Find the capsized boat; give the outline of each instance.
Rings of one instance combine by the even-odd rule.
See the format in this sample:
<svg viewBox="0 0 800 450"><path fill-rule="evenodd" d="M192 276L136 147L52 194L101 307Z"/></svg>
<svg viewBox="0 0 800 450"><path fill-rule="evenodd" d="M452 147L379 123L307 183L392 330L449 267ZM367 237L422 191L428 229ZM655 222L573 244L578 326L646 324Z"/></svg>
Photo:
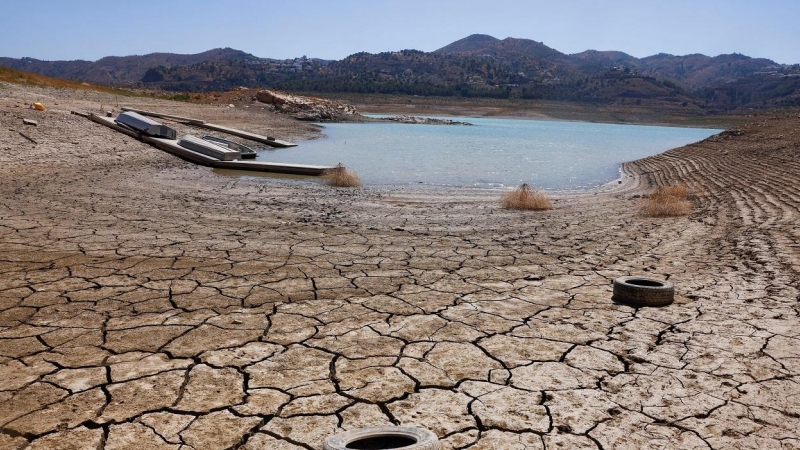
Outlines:
<svg viewBox="0 0 800 450"><path fill-rule="evenodd" d="M257 155L256 151L247 146L226 139L208 135L202 137L202 139L227 148L240 151L242 159L254 159Z"/></svg>

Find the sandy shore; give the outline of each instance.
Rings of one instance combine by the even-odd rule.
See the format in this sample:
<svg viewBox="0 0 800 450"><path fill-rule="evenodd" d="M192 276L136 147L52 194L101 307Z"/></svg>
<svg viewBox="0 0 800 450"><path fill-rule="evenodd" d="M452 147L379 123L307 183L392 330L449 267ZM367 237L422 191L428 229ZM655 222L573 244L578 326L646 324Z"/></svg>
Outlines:
<svg viewBox="0 0 800 450"><path fill-rule="evenodd" d="M575 121L601 123L620 123L709 128L727 128L750 122L755 119L740 115L698 115L688 114L684 108L668 103L637 106L630 104L601 105L560 101L550 101L511 99L501 99L442 97L425 97L394 95L357 94L331 96L353 103L362 113L398 115L396 114L469 117L495 117L543 120Z"/></svg>
<svg viewBox="0 0 800 450"><path fill-rule="evenodd" d="M0 449L320 449L324 438L345 429L392 423L423 426L437 433L445 449L575 449L800 448L800 193L800 116L761 121L687 147L624 166L624 182L612 191L557 195L553 211L522 213L499 209L497 191L383 189L335 190L319 184L233 177L188 163L68 112L115 108L117 99L103 94L1 85L0 98ZM291 140L317 136L316 128L253 108L225 108L142 99L119 99L122 104L201 118ZM670 307L636 309L611 302L611 280L630 273L666 278L677 286L678 298ZM688 218L644 219L636 214L638 198L652 183L686 182L697 192L696 207ZM42 113L25 108L39 100L51 109ZM39 120L38 127L23 126L22 117Z"/></svg>

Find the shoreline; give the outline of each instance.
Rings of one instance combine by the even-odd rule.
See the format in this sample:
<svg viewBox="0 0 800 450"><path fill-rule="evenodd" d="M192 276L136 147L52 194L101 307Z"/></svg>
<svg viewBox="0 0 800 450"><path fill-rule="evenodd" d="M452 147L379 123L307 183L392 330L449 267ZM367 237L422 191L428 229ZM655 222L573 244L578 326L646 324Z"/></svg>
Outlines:
<svg viewBox="0 0 800 450"><path fill-rule="evenodd" d="M364 113L456 116L465 117L495 117L543 120L576 121L592 123L627 124L708 128L713 127L732 128L771 114L756 111L749 115L714 115L704 116L688 115L669 107L665 110L656 106L644 107L634 107L630 105L600 105L552 101L472 99L431 97L348 95L329 97L350 102Z"/></svg>
<svg viewBox="0 0 800 450"><path fill-rule="evenodd" d="M800 115L759 119L694 144L622 165L620 182L607 191L554 195L552 211L523 212L500 209L498 193L463 189L431 190L334 189L321 184L233 178L184 161L68 112L72 109L100 112L116 100L107 94L12 86L0 88L0 418L2 449L53 448L66 442L76 448L177 447L305 450L321 448L324 438L345 430L385 424L421 425L439 436L442 449L571 448L779 448L799 442L800 331L800 200L794 187L800 185ZM318 128L252 107L225 108L142 98L125 101L145 109L190 116L292 140L315 138ZM675 284L676 302L664 308L634 308L611 301L613 279L630 275L658 278ZM692 189L694 209L687 217L641 218L638 197L654 186L683 182ZM46 104L47 112L26 109L35 100ZM22 118L36 119L37 127L22 124Z"/></svg>
<svg viewBox="0 0 800 450"><path fill-rule="evenodd" d="M460 189L475 190L484 190L488 192L500 192L518 187L515 185L487 186L463 185L455 185L415 182L409 182L402 184L391 184L387 183L366 185L365 188L386 190L397 189L416 189L429 190L433 189L452 190ZM636 160L625 160L617 163L617 177L600 183L586 186L551 188L536 186L536 188L555 195L564 194L608 191L610 185L621 184L622 166ZM316 139L330 139L325 130L327 123L314 123L320 127L320 136ZM502 119L539 121L539 119L501 117L476 117L480 119ZM584 122L576 120L565 120L553 119L544 121L553 122L582 123L597 123L595 122ZM615 123L610 125L635 125L649 127L661 127L661 125L645 124L623 124ZM460 120L469 120L471 117L461 116L449 116ZM705 130L715 130L717 134L727 131L723 129L701 128ZM393 122L356 122L352 124L379 123L395 123ZM660 153L672 150L672 148L667 148ZM349 124L349 122L333 122L338 123ZM423 126L428 124L417 124L417 126ZM680 127L675 124L675 128ZM644 156L640 159L648 157Z"/></svg>
<svg viewBox="0 0 800 450"><path fill-rule="evenodd" d="M412 115L416 113L418 117L430 117L457 118L466 120L473 119L493 119L522 120L552 122L571 122L616 125L645 126L686 128L718 129L723 130L730 128L735 127L732 123L746 122L746 120L738 120L724 119L720 121L718 126L705 125L699 124L687 124L677 123L673 121L648 121L644 122L628 121L616 121L608 119L604 120L600 119L596 120L577 119L554 117L545 115L539 116L528 116L511 112L500 114L484 116L485 115L463 115L456 112L452 113L436 113L434 112L421 114L417 111L409 110L380 110L380 106L369 106L359 105L360 110L365 116L372 115L385 115L389 116ZM379 110L382 112L374 112L373 109Z"/></svg>

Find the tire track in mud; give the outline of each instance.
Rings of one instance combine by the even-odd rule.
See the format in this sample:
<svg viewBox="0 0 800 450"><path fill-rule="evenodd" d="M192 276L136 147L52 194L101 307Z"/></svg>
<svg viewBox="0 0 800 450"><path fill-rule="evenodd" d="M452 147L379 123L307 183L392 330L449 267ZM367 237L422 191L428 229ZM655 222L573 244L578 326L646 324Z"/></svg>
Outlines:
<svg viewBox="0 0 800 450"><path fill-rule="evenodd" d="M765 268L769 271L781 270L788 271L781 278L798 288L800 260L798 221L800 217L800 195L797 188L800 184L800 132L798 128L800 116L791 116L757 122L714 136L701 142L627 164L625 172L634 174L651 186L685 183L696 193L699 207L692 215L711 217L725 230L719 236L741 257L750 261L753 267Z"/></svg>

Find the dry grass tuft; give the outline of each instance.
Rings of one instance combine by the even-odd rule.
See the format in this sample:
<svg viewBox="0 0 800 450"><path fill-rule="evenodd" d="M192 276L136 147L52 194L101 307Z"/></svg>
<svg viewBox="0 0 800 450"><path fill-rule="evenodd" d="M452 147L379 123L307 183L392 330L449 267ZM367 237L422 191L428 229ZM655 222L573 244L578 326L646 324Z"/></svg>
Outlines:
<svg viewBox="0 0 800 450"><path fill-rule="evenodd" d="M649 217L671 217L687 215L691 211L692 203L688 200L689 194L689 190L687 186L683 184L677 184L658 188L651 194L647 198L640 210L641 215Z"/></svg>
<svg viewBox="0 0 800 450"><path fill-rule="evenodd" d="M339 187L358 187L361 183L357 174L340 163L335 167L328 170L323 174L323 178L330 186Z"/></svg>
<svg viewBox="0 0 800 450"><path fill-rule="evenodd" d="M543 191L533 191L526 182L519 187L503 195L502 200L502 207L505 209L528 210L547 210L552 209L552 204Z"/></svg>

